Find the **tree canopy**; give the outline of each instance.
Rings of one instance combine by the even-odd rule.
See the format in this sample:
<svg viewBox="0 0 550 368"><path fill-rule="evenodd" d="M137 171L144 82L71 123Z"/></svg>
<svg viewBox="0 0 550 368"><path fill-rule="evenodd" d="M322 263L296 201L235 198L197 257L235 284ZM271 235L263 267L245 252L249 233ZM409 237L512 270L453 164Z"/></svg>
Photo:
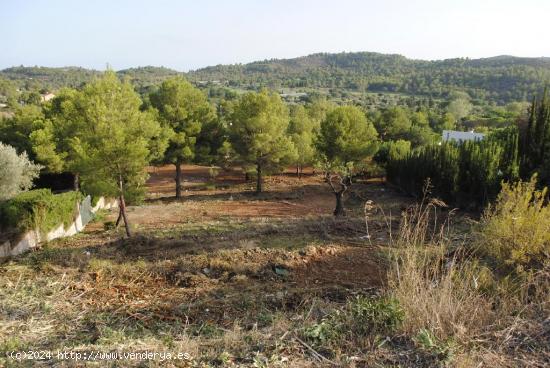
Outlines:
<svg viewBox="0 0 550 368"><path fill-rule="evenodd" d="M278 94L263 90L258 93L246 93L236 102L229 118L230 126L230 140L234 149L241 159L243 163L256 166L257 180L257 193L262 192L262 169L272 170L280 168L289 163L296 157L296 150L292 141L286 133L289 125L289 112L287 107L282 101Z"/></svg>
<svg viewBox="0 0 550 368"><path fill-rule="evenodd" d="M114 196L119 198L121 214L125 222L127 235L130 236L130 228L125 211L125 198L129 196L134 198L143 193L146 176L145 166L153 159L152 152L156 152L152 145L157 144L154 138L159 137L161 130L159 123L153 119L154 115L140 110L141 100L129 83L122 83L113 72L107 71L105 75L86 85L78 101L81 122L80 135L72 140L71 146L75 153L75 166L81 174L83 189L89 194Z"/></svg>
<svg viewBox="0 0 550 368"><path fill-rule="evenodd" d="M195 158L197 138L201 132L203 125L211 123L215 120L215 112L203 93L181 77L176 77L167 80L162 83L159 89L150 96L151 104L158 110L161 123L167 132L169 143L168 147L164 154L164 161L176 165L176 197L181 198L181 165L185 162L190 162ZM205 139L203 143L209 142Z"/></svg>
<svg viewBox="0 0 550 368"><path fill-rule="evenodd" d="M315 144L325 161L323 167L326 174L326 180L336 197L336 206L334 216L344 216L343 196L351 184L354 167L367 157L374 154L376 150L377 133L372 123L367 120L364 113L358 108L353 106L340 106L329 112L321 123L320 130Z"/></svg>

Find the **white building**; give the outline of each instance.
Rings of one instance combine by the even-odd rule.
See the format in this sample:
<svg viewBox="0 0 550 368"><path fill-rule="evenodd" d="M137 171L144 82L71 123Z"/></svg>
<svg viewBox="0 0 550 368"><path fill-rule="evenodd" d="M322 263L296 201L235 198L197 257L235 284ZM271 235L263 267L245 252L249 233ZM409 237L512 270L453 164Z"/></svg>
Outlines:
<svg viewBox="0 0 550 368"><path fill-rule="evenodd" d="M480 133L476 133L472 130L467 132L448 130L443 130L442 137L442 141L454 141L458 142L471 141L479 141L484 140L485 134Z"/></svg>
<svg viewBox="0 0 550 368"><path fill-rule="evenodd" d="M55 96L55 94L51 93L46 93L41 96L42 102L46 102L54 98Z"/></svg>

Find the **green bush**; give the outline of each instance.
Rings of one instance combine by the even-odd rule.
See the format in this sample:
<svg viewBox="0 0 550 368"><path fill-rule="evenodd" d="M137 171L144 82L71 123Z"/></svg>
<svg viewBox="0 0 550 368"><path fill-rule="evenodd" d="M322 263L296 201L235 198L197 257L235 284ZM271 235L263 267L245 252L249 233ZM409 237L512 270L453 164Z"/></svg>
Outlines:
<svg viewBox="0 0 550 368"><path fill-rule="evenodd" d="M327 315L319 322L309 326L304 329L304 337L316 347L321 347L325 349L341 345L344 339L352 341L358 339L363 339L370 336L374 338L380 335L390 334L396 331L402 324L404 317L404 313L397 300L390 298L372 298L361 296L348 301L342 309L338 309Z"/></svg>
<svg viewBox="0 0 550 368"><path fill-rule="evenodd" d="M386 298L375 299L364 297L358 297L348 304L349 314L351 318L350 322L350 326L355 333L359 335L376 334L384 334L394 332L401 324L404 318L404 313L396 299Z"/></svg>
<svg viewBox="0 0 550 368"><path fill-rule="evenodd" d="M32 229L37 229L43 234L49 232L62 223L66 225L70 224L74 219L77 201L82 199L81 193L73 191L55 195L48 189L39 189L22 193L11 199L0 204L0 222L3 231L22 233Z"/></svg>
<svg viewBox="0 0 550 368"><path fill-rule="evenodd" d="M484 252L493 257L499 266L521 272L525 270L542 269L550 256L550 207L545 203L548 189L536 190L537 177L533 176L529 182L519 182L514 184L504 183L494 205L488 207L484 213L480 227L480 246Z"/></svg>
<svg viewBox="0 0 550 368"><path fill-rule="evenodd" d="M448 142L420 147L407 153L404 149L401 154L388 155L387 172L388 180L400 187L409 194L420 196L424 194L426 180L430 178L430 183L433 187L433 193L447 202L456 204L460 206L473 206L478 207L484 205L496 197L500 189L501 180L515 180L519 177L518 134L517 128L508 128L493 133L482 141L469 141L462 143Z"/></svg>

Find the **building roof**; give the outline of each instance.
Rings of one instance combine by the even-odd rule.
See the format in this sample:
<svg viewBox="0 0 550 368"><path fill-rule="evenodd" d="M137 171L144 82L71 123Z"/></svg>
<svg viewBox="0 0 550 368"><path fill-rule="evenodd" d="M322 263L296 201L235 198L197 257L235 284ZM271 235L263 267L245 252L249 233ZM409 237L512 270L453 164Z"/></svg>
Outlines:
<svg viewBox="0 0 550 368"><path fill-rule="evenodd" d="M452 140L461 142L464 141L479 141L484 139L485 134L480 133L476 133L473 131L464 132L460 131L447 130L443 130L442 137L443 141L450 141Z"/></svg>

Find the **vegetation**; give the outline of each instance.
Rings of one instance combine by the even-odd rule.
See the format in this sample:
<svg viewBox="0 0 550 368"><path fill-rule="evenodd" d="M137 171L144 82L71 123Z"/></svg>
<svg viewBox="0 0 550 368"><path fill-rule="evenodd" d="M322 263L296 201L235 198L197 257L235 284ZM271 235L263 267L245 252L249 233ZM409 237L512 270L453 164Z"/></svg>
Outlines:
<svg viewBox="0 0 550 368"><path fill-rule="evenodd" d="M149 96L151 103L159 112L160 121L166 131L165 135L169 137L169 144L164 154L164 162L176 165L176 198L181 198L181 184L182 178L181 167L183 163L190 162L195 158L197 139L203 127L215 118L214 112L205 95L180 76L163 82L158 90Z"/></svg>
<svg viewBox="0 0 550 368"><path fill-rule="evenodd" d="M186 74L161 67L145 67L122 70L116 73L122 78L128 78L141 94L154 90L154 86L169 78L184 75L193 82L212 88L212 96L226 93L224 87L245 89L272 88L295 88L305 90L330 89L335 96L352 92L399 93L430 98L447 98L456 91L463 91L475 101L492 102L500 105L516 101L526 101L541 91L549 80L550 62L547 58L524 58L504 56L482 59L452 59L436 61L411 60L399 55L387 55L369 52L358 53L316 54L293 59L265 60L242 65L221 65L200 69ZM0 78L26 91L55 90L65 87L77 88L93 79L101 72L74 67L54 68L21 66L0 70ZM469 101L460 99L452 104L452 111L467 113ZM16 93L1 94L15 97ZM30 99L28 94L20 99Z"/></svg>
<svg viewBox="0 0 550 368"><path fill-rule="evenodd" d="M319 129L317 122L309 116L308 111L303 105L296 105L291 107L290 114L290 123L288 129L288 133L297 151L297 157L295 162L297 174L300 178L303 171L304 166L313 164L316 154L313 143L314 138Z"/></svg>
<svg viewBox="0 0 550 368"><path fill-rule="evenodd" d="M289 124L289 111L278 95L264 90L258 93L248 93L242 96L235 104L229 118L230 125L229 130L232 147L245 165L255 166L257 179L256 192L262 193L262 176L264 171L274 171L292 162L296 157L296 150L292 141L286 134Z"/></svg>
<svg viewBox="0 0 550 368"><path fill-rule="evenodd" d="M17 236L31 230L38 230L43 237L49 232L61 224L68 225L74 220L77 203L82 197L81 193L73 191L55 195L48 189L41 189L24 192L7 201L0 203L0 222L2 231L8 233L15 232Z"/></svg>
<svg viewBox="0 0 550 368"><path fill-rule="evenodd" d="M131 235L130 225L126 214L125 197L138 198L143 194L146 177L145 166L154 158L155 146L161 143L161 128L151 113L140 111L141 101L129 83L121 83L113 72L107 72L103 77L93 81L83 89L79 101L80 122L82 122L80 136L73 139L71 146L75 153L75 166L82 177L82 186L84 191L93 195L105 195L119 198L120 217L124 220L127 236ZM157 152L164 152L163 148Z"/></svg>
<svg viewBox="0 0 550 368"><path fill-rule="evenodd" d="M550 255L549 221L550 209L546 204L547 196L547 189L537 190L536 185L537 179L535 175L529 182L519 182L514 184L504 183L501 191L494 204L486 209L483 215L480 236L484 245L483 250L487 255L493 258L495 263L506 270L518 273L531 272L545 267Z"/></svg>
<svg viewBox="0 0 550 368"><path fill-rule="evenodd" d="M365 158L375 153L377 132L372 124L367 121L363 113L356 107L347 106L345 107L338 107L328 113L321 123L320 131L316 145L322 156L322 165L325 172L325 179L330 186L336 198L335 216L345 216L343 196L352 184L352 175ZM335 180L338 188L334 184Z"/></svg>
<svg viewBox="0 0 550 368"><path fill-rule="evenodd" d="M521 160L522 174L525 178L534 173L538 173L542 182L547 186L550 182L550 156L547 148L550 142L550 100L546 89L540 98L534 98L529 111L529 115L526 126L522 126L521 153Z"/></svg>
<svg viewBox="0 0 550 368"><path fill-rule="evenodd" d="M420 197L424 190L424 183L429 179L435 193L448 202L466 206L484 205L496 197L500 189L500 183L504 180L514 180L518 178L519 174L518 135L517 130L512 128L503 132L499 132L480 142L470 141L461 143L447 142L421 147L406 154L399 154L388 158L387 169L388 179L402 188L409 193Z"/></svg>
<svg viewBox="0 0 550 368"><path fill-rule="evenodd" d="M542 89L549 79L550 61L546 58L519 58L508 56L501 56L483 59L454 59L435 61L411 60L399 55L388 55L366 52L359 53L315 54L294 59L272 60L259 61L243 65L223 65L205 68L189 73L190 80L212 80L225 81L230 85L243 87L254 86L262 86L271 88L292 87L317 89L321 88L344 89L356 91L395 92L436 97L447 97L452 91L459 90L465 92L475 99L495 102L501 104L508 102L525 100Z"/></svg>
<svg viewBox="0 0 550 368"><path fill-rule="evenodd" d="M0 142L0 202L11 198L23 191L30 189L32 186L34 179L38 176L41 166L33 163L29 160L25 152L19 155L14 148L8 145L5 145Z"/></svg>

